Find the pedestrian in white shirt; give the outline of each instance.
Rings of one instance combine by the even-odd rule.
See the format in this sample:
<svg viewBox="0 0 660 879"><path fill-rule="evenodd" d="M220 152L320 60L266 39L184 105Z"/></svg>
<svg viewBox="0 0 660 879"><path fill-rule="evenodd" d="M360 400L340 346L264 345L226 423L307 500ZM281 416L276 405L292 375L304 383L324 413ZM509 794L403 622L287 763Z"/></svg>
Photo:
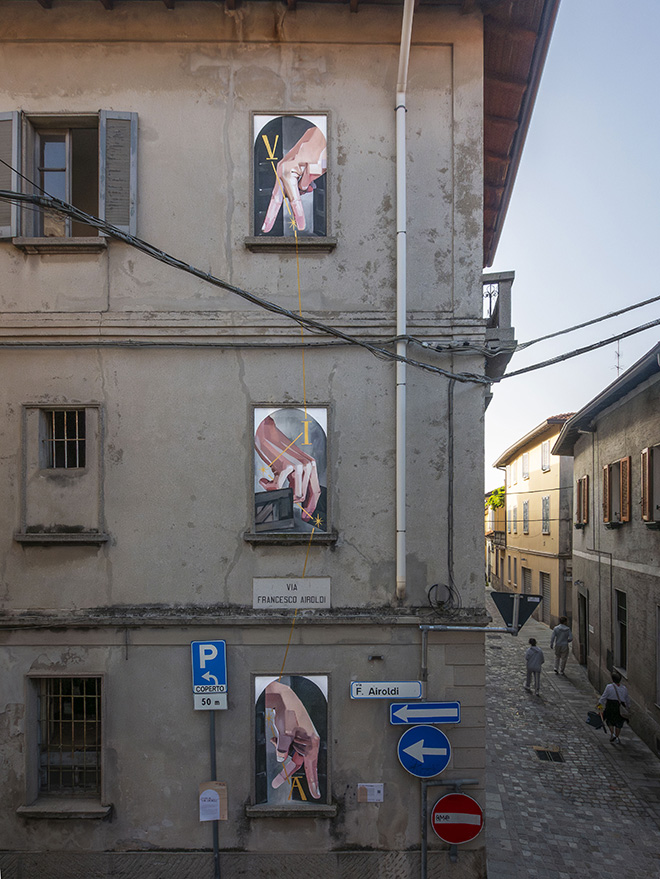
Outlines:
<svg viewBox="0 0 660 879"><path fill-rule="evenodd" d="M534 680L534 689L537 696L539 696L541 668L544 661L544 656L541 648L537 646L536 639L530 637L529 642L530 646L525 653L527 671L525 689L530 691L532 679Z"/></svg>
<svg viewBox="0 0 660 879"><path fill-rule="evenodd" d="M555 674L564 675L569 651L569 644L573 640L571 631L567 624L567 617L563 616L559 619L559 623L553 630L550 643L550 649L554 648L555 656L554 670Z"/></svg>

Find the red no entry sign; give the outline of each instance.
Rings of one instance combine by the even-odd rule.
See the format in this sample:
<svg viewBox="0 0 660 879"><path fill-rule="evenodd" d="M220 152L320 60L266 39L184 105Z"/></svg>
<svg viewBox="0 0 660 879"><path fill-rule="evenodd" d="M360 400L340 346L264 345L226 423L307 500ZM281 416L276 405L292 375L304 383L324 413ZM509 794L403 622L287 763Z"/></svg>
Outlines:
<svg viewBox="0 0 660 879"><path fill-rule="evenodd" d="M477 836L483 827L483 813L481 807L473 798L461 793L453 793L444 796L438 800L432 810L431 821L433 829L442 840L451 844L455 844L469 842Z"/></svg>

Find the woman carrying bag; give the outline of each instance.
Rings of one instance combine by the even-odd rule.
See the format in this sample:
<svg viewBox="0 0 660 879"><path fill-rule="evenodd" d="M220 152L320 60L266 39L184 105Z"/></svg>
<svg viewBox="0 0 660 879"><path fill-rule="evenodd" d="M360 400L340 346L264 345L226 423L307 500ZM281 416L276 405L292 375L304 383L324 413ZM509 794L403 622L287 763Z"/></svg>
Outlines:
<svg viewBox="0 0 660 879"><path fill-rule="evenodd" d="M621 684L621 674L614 670L611 675L612 683L608 684L600 698L600 704L604 705L603 718L610 732L610 743L615 744L620 743L619 736L624 723L629 722L630 700L626 686Z"/></svg>

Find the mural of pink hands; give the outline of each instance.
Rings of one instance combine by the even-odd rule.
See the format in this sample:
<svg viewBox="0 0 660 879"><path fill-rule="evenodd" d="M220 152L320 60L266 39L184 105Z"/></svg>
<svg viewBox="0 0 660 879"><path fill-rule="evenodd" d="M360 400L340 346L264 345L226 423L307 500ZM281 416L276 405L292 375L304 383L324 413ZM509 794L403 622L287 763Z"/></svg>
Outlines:
<svg viewBox="0 0 660 879"><path fill-rule="evenodd" d="M323 237L327 235L327 185L328 163L327 134L328 122L326 114L298 115L294 114L278 115L255 114L253 118L253 234L258 237Z"/></svg>
<svg viewBox="0 0 660 879"><path fill-rule="evenodd" d="M328 801L327 757L328 737L328 675L281 675L258 676L254 678L255 736L255 791L257 803L283 805L293 802L300 806L314 806Z"/></svg>
<svg viewBox="0 0 660 879"><path fill-rule="evenodd" d="M317 126L308 129L300 139L278 163L276 168L277 178L274 185L269 205L262 228L262 232L270 232L281 208L285 194L290 204L297 229L303 232L306 228L306 220L301 195L314 191L314 180L326 173L327 163L326 138Z"/></svg>
<svg viewBox="0 0 660 879"><path fill-rule="evenodd" d="M287 685L277 682L272 682L266 687L265 704L266 710L271 712L274 719L275 734L270 740L276 751L277 762L285 764L282 769L271 782L271 786L276 789L289 780L300 767L304 764L308 788L313 798L318 800L321 796L318 779L318 759L320 738L307 710L295 692Z"/></svg>
<svg viewBox="0 0 660 879"><path fill-rule="evenodd" d="M326 530L327 491L326 478L327 467L326 440L327 413L325 409L307 409L288 407L275 410L258 408L255 412L254 446L255 450L255 516L261 531L294 530L301 531Z"/></svg>

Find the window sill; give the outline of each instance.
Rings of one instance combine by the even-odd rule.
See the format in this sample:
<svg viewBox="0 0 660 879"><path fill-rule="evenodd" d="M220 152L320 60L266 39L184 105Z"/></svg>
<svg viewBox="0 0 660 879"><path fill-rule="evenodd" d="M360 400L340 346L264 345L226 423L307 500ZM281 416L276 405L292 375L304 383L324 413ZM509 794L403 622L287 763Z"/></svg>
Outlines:
<svg viewBox="0 0 660 879"><path fill-rule="evenodd" d="M254 545L306 545L310 543L310 537L313 545L329 545L334 546L338 540L338 532L334 531L330 532L319 532L315 531L313 534L310 532L293 532L289 533L279 532L245 532L243 536L245 541Z"/></svg>
<svg viewBox="0 0 660 879"><path fill-rule="evenodd" d="M112 805L102 805L99 800L90 798L41 797L29 806L21 806L17 808L16 814L23 818L40 819L98 819L102 820L110 816L112 809Z"/></svg>
<svg viewBox="0 0 660 879"><path fill-rule="evenodd" d="M286 253L296 249L296 239L291 237L255 236L244 238L245 247L252 252ZM299 252L331 252L337 247L337 238L331 237L298 236L297 243Z"/></svg>
<svg viewBox="0 0 660 879"><path fill-rule="evenodd" d="M83 253L99 253L107 249L107 239L100 236L91 236L89 237L19 237L11 239L14 246L29 254L60 254Z"/></svg>
<svg viewBox="0 0 660 879"><path fill-rule="evenodd" d="M297 806L291 805L282 806L270 805L247 805L244 810L247 818L335 818L338 813L338 807L336 803L329 805L302 805Z"/></svg>
<svg viewBox="0 0 660 879"><path fill-rule="evenodd" d="M38 544L42 545L55 544L82 545L93 544L99 545L108 542L110 536L106 533L98 532L80 531L82 532L18 532L14 534L14 540L19 543L24 544Z"/></svg>

